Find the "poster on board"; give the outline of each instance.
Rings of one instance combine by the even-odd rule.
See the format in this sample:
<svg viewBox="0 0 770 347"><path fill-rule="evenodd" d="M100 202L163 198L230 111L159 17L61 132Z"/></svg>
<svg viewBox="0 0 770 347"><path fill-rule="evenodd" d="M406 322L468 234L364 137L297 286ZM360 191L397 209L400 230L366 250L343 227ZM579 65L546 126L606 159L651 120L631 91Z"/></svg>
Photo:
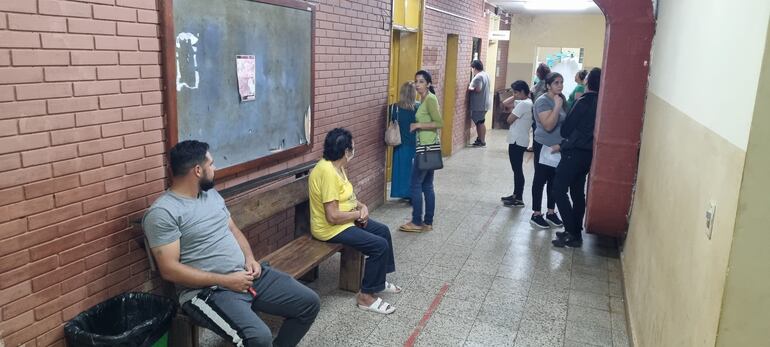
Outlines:
<svg viewBox="0 0 770 347"><path fill-rule="evenodd" d="M240 99L243 102L255 100L255 55L236 55L237 77Z"/></svg>

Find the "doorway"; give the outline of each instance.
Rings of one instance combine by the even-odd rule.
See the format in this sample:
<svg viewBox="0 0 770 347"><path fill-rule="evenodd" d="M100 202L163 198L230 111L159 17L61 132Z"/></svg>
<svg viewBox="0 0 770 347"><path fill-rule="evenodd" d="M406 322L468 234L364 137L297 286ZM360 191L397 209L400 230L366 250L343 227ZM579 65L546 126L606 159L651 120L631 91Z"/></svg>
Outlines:
<svg viewBox="0 0 770 347"><path fill-rule="evenodd" d="M442 113L444 126L441 131L442 156L450 156L452 153L453 141L453 129L455 110L455 106L457 90L457 64L459 49L459 36L454 34L447 35L447 45L445 69L444 74L445 78L444 83L444 96Z"/></svg>

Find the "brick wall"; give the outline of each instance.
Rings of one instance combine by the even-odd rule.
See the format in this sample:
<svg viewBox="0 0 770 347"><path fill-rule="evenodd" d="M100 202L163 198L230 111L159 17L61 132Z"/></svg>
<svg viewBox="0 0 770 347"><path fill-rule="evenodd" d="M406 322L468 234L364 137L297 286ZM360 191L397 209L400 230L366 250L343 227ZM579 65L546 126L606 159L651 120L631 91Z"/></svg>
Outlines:
<svg viewBox="0 0 770 347"><path fill-rule="evenodd" d="M488 19L483 14L485 4L483 0L466 1L462 0L427 0L425 5L468 18L464 19L426 8L424 18L423 55L423 68L431 73L434 83L438 85L436 91L439 102L443 105L444 95L447 91L442 87L445 79L447 37L450 33L459 35L459 49L456 75L457 81L455 111L453 129L453 145L454 151L465 146L470 136L470 118L468 114L467 93L467 87L471 77L470 63L472 58L473 38L482 38L480 57L484 57L488 46Z"/></svg>
<svg viewBox="0 0 770 347"><path fill-rule="evenodd" d="M161 282L149 272L145 254L136 241L142 234L131 225L165 188L164 147L158 8L157 0L0 0L0 346L46 346L63 344L63 323L92 305L126 290L156 290ZM354 132L358 153L349 170L360 198L371 205L381 202L384 188L384 160L383 131L388 77L390 0L335 1L325 0L317 5L315 137L313 151L301 157L262 167L219 184L222 189L320 157L326 131L342 125ZM288 239L293 229L293 211L285 211L260 225L244 228L258 254L269 252Z"/></svg>

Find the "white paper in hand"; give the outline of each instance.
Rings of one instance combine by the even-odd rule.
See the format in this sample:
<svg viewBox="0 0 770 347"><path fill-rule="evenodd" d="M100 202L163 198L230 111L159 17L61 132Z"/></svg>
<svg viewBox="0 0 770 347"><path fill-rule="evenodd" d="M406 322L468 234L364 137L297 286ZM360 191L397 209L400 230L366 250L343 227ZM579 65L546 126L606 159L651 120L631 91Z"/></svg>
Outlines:
<svg viewBox="0 0 770 347"><path fill-rule="evenodd" d="M561 157L561 153L559 152L553 153L551 148L543 145L540 155L539 159L539 163L545 165L552 167L557 167L560 161Z"/></svg>

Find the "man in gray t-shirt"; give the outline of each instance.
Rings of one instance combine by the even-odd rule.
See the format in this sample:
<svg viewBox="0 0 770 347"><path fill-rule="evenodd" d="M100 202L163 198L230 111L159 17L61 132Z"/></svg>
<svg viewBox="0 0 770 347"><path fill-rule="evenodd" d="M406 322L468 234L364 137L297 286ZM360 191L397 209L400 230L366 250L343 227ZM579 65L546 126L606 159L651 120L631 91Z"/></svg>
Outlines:
<svg viewBox="0 0 770 347"><path fill-rule="evenodd" d="M214 165L206 143L192 140L179 142L169 152L169 163L173 176L172 186L152 204L145 214L142 224L148 243L163 279L176 284L182 308L196 323L212 330L237 346L296 346L313 323L320 309L320 301L317 294L288 275L270 267L262 267L255 259L247 239L231 218L223 199L214 189ZM271 330L257 315L255 311L261 311L286 318L276 338L272 338Z"/></svg>
<svg viewBox="0 0 770 347"><path fill-rule="evenodd" d="M486 132L485 121L485 116L491 105L490 83L488 74L484 70L482 62L478 60L474 60L471 64L474 76L469 86L470 112L471 119L476 126L478 136L476 140L471 146L482 147L486 146L485 139Z"/></svg>

